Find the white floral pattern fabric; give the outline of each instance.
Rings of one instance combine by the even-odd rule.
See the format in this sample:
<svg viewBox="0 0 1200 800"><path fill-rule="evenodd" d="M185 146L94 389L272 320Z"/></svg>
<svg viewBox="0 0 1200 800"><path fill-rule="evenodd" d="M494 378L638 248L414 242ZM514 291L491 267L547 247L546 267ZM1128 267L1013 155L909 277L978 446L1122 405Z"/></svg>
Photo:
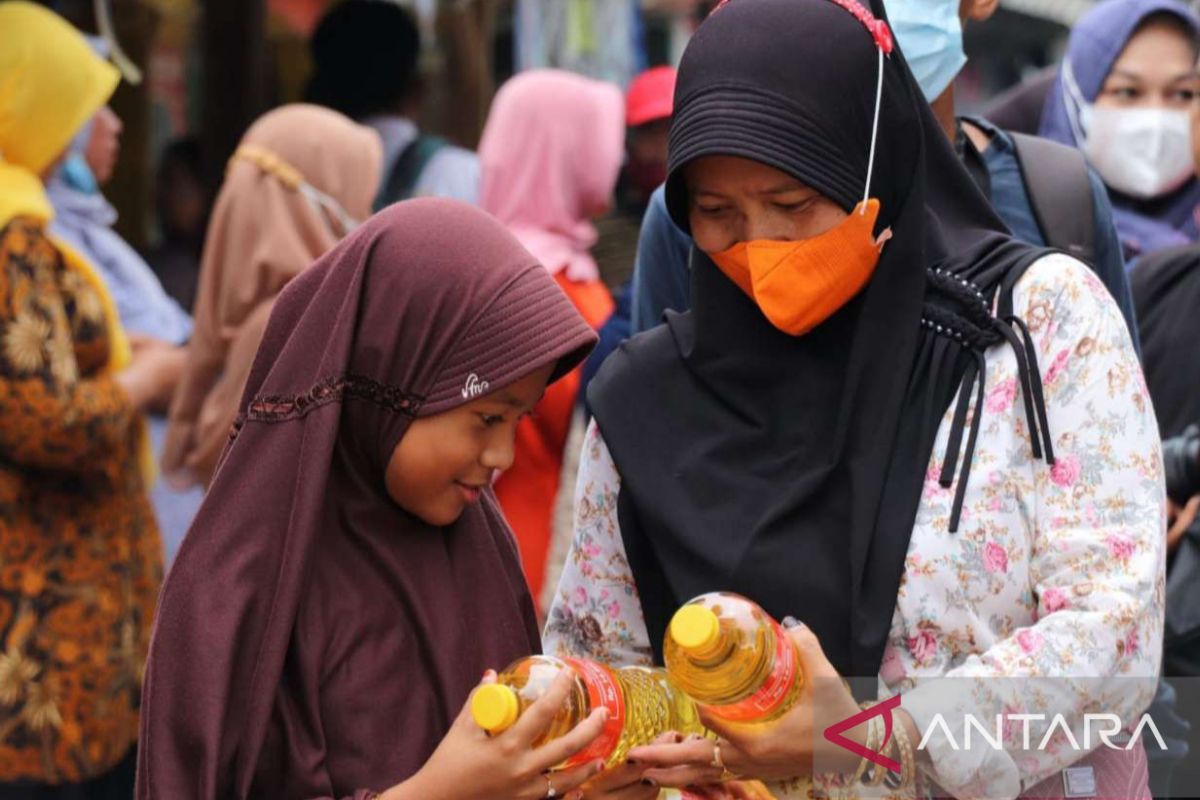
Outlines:
<svg viewBox="0 0 1200 800"><path fill-rule="evenodd" d="M991 720L999 713L1062 714L1074 730L1083 729L1082 710L1101 693L1105 709L1131 724L1151 702L1160 661L1164 610L1165 498L1158 430L1139 364L1117 307L1092 271L1070 257L1054 253L1037 261L1014 288L1014 309L1028 324L1036 345L1057 463L1052 467L1032 456L1014 353L1008 346L990 348L981 428L958 533L947 532L955 485L944 489L937 481L954 407L951 403L935 443L914 527L880 675L880 695L904 692L903 705L923 731L948 703ZM543 635L547 652L585 656L612 663L649 664L652 652L616 516L620 477L595 422L587 434L577 488L574 541ZM1069 765L1080 754L1053 748L1033 754L987 749L957 751L936 735L930 738L931 780L956 797L1011 797ZM1018 681L989 681L985 692L938 680L951 677L1109 679L1055 682L1053 692L1022 692Z"/></svg>

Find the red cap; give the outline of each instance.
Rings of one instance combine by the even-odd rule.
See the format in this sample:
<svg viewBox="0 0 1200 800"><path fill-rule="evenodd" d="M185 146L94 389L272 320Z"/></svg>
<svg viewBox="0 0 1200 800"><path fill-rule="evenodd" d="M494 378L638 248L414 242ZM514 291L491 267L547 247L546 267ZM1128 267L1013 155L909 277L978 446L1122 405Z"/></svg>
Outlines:
<svg viewBox="0 0 1200 800"><path fill-rule="evenodd" d="M669 118L672 113L676 74L676 69L667 65L650 69L638 75L631 83L626 94L626 126L634 127L658 120Z"/></svg>

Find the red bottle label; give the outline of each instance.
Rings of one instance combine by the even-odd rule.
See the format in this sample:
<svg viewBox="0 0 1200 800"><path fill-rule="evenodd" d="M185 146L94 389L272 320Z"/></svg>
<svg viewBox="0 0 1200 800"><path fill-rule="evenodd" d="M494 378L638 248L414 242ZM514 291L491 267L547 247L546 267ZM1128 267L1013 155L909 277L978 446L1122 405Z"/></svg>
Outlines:
<svg viewBox="0 0 1200 800"><path fill-rule="evenodd" d="M749 697L732 704L717 706L706 706L706 710L714 716L734 722L748 722L772 715L785 701L797 678L799 670L798 655L790 640L780 625L771 619L770 623L775 642L774 658L771 669L760 687Z"/></svg>
<svg viewBox="0 0 1200 800"><path fill-rule="evenodd" d="M607 761L619 744L624 727L626 715L625 702L621 688L613 672L600 664L582 659L567 658L563 661L570 665L581 678L586 686L591 708L603 707L608 709L608 717L600 734L589 746L575 754L562 765L565 769L599 759Z"/></svg>

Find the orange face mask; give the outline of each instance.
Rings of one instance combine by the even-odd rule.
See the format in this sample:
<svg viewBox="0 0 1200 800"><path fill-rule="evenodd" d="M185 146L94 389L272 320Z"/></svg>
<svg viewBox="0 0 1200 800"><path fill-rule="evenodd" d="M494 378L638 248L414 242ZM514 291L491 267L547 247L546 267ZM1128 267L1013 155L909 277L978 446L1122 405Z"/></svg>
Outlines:
<svg viewBox="0 0 1200 800"><path fill-rule="evenodd" d="M846 219L825 233L804 240L787 242L763 240L740 243L711 257L718 267L752 299L775 327L794 336L805 334L826 320L862 290L876 269L887 233L876 239L873 232L880 210L879 200L872 199L859 204Z"/></svg>

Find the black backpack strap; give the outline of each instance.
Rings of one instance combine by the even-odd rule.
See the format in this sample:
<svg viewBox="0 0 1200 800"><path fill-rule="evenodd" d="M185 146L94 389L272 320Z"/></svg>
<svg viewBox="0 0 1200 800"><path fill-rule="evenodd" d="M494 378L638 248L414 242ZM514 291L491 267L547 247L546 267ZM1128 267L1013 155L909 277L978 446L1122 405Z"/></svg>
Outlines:
<svg viewBox="0 0 1200 800"><path fill-rule="evenodd" d="M1038 137L1008 131L1015 144L1015 151L1037 224L1047 244L1089 264L1094 264L1095 252L1094 200L1086 160L1080 151L1065 145Z"/></svg>
<svg viewBox="0 0 1200 800"><path fill-rule="evenodd" d="M435 154L449 143L441 137L421 133L401 152L394 164L383 187L373 203L375 212L396 202L412 198L417 182L424 170Z"/></svg>

